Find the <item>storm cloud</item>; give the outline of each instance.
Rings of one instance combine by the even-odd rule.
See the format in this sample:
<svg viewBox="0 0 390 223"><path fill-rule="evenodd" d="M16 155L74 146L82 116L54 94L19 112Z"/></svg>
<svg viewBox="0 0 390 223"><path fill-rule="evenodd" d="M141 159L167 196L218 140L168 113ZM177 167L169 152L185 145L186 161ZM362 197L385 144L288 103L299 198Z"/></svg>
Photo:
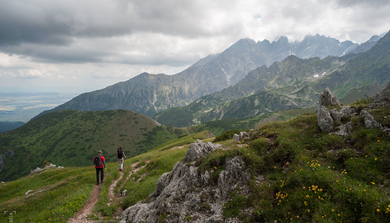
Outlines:
<svg viewBox="0 0 390 223"><path fill-rule="evenodd" d="M366 41L373 35L381 34L390 30L390 0L331 0L258 1L222 0L211 1L205 0L152 0L148 1L128 0L104 0L100 1L86 0L81 1L71 0L62 1L42 0L27 1L19 0L1 0L0 5L0 88L9 91L23 86L23 89L52 91L58 89L70 89L69 85L74 86L71 91L83 91L96 89L128 79L143 72L174 74L179 72L207 55L219 53L240 39L248 37L258 41L266 39L271 41L280 36L287 36L290 41L302 40L306 35L320 34L338 39L342 41L349 40L359 43Z"/></svg>

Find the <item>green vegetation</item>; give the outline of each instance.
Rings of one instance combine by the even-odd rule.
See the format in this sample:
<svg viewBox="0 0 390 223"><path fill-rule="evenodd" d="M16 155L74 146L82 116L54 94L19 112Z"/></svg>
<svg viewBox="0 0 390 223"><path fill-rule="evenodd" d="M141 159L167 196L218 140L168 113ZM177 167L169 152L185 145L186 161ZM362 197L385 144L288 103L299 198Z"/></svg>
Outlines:
<svg viewBox="0 0 390 223"><path fill-rule="evenodd" d="M187 128L191 133L203 131L208 130L217 136L231 129L252 129L256 128L260 125L270 122L275 121L282 121L291 119L301 114L310 113L315 112L315 108L307 108L305 109L293 109L264 114L262 115L246 118L242 118L226 119L207 122L196 126L192 126Z"/></svg>
<svg viewBox="0 0 390 223"><path fill-rule="evenodd" d="M67 167L74 166L86 166L92 164L92 160L98 150L102 150L107 161L116 161L116 152L118 147L122 146L128 158L145 152L159 145L186 133L185 129L181 129L164 126L159 126L151 119L143 115L130 111L120 110L116 110L93 112L84 112L72 110L62 110L41 116L12 131L0 133L0 155L9 150L14 151L15 155L11 158L6 156L4 168L0 173L0 180L5 181L14 180L26 175L33 169L37 167L41 167L44 160L54 164Z"/></svg>
<svg viewBox="0 0 390 223"><path fill-rule="evenodd" d="M87 167L68 167L61 169L49 169L37 174L30 175L4 184L0 184L0 212L8 211L9 214L15 210L16 214L12 216L14 222L66 222L77 212L82 208L91 195L92 189L96 182L95 168L92 166ZM170 172L176 162L181 160L186 154L189 144L194 142L198 139L206 139L210 136L209 132L205 131L173 140L158 147L149 152L125 160L124 167L124 177L118 183L114 193L117 193L119 188L125 181L127 176L131 170L131 164L138 162L147 167L132 176L125 184L121 191L125 189L129 190L129 195L125 198L122 204L113 202L108 207L109 199L109 186L113 181L119 177L118 164L114 162L106 164L107 168L105 172L106 178L101 188L101 192L93 214L89 215L91 219L99 220L99 214L102 220L112 220L115 212L119 207L126 207L134 201L134 197L138 201L143 199L155 190L155 184L158 178L165 172ZM8 222L10 215L0 215L0 222ZM24 195L29 190L33 190L30 197Z"/></svg>
<svg viewBox="0 0 390 223"><path fill-rule="evenodd" d="M390 222L390 183L386 174L390 171L389 161L390 157L390 139L379 129L366 129L361 119L357 118L353 125L354 134L346 138L320 132L315 114L305 114L286 122L274 122L260 126L257 130L257 134L245 141L246 147L237 147L233 146L228 150L216 150L207 157L197 162L202 172L211 168L224 169L224 160L228 157L239 155L243 158L251 175L250 185L251 195L242 194L239 190L234 193L228 203L224 204L224 213L225 217L238 216L243 222L257 222L261 221L272 222L335 222ZM384 116L390 116L390 107L371 111L377 121L382 121ZM246 207L251 207L255 209L254 213L251 217L240 211ZM260 175L266 176L264 180L259 183L256 177ZM232 145L231 140L224 143Z"/></svg>
<svg viewBox="0 0 390 223"><path fill-rule="evenodd" d="M246 171L250 174L249 193L239 188L231 194L230 198L223 206L224 217L237 217L243 222L330 222L390 222L390 182L388 174L390 170L390 138L379 128L369 129L364 128L364 119L359 116L346 117L341 123L352 121L353 134L345 137L321 132L318 126L316 114L299 110L273 114L267 117L274 117L271 122L258 125L250 138L236 143L229 136L238 130L230 130L217 137L224 149L216 149L207 156L197 160L195 164L200 172L212 169L210 182L217 184L219 175L225 168L225 160L238 155L244 160ZM73 167L61 169L50 169L40 173L0 185L0 211L16 211L15 222L65 222L84 205L90 194L95 181L95 170L91 167ZM108 176L103 185L99 200L91 217L95 219L98 212L107 220L113 219L115 211L120 207L124 209L141 201L147 202L148 195L154 192L158 178L164 173L171 171L176 162L182 160L187 151L188 145L199 138L205 141L212 141L210 132L204 131L171 140L147 152L125 160L125 176L131 171L130 165L138 162L137 167L145 166L132 175L128 181L121 180L115 191L124 183L120 191L127 190L128 194L121 203L111 203L109 207L108 188L111 182L119 177L117 162L107 164L107 172ZM369 111L377 121L389 127L390 107L386 107ZM350 105L361 109L368 104L369 100L360 100ZM290 117L302 113L289 121L276 121L281 117ZM28 190L38 192L30 197L23 195ZM159 221L163 223L168 214L162 212ZM242 210L249 207L254 211L250 214ZM10 216L1 216L0 221L4 221ZM204 209L208 209L207 203L202 203ZM215 124L211 122L203 124L205 126ZM191 133L197 128L188 128ZM191 217L187 216L186 221L192 221Z"/></svg>
<svg viewBox="0 0 390 223"><path fill-rule="evenodd" d="M10 213L17 213L12 216L14 222L65 222L84 206L92 191L93 186L96 180L94 167L71 167L62 169L49 169L41 173L19 179L11 182L7 182L0 187L0 209L1 213L7 212ZM9 222L11 216L2 214L0 217L0 222ZM25 193L29 190L33 190L28 198Z"/></svg>

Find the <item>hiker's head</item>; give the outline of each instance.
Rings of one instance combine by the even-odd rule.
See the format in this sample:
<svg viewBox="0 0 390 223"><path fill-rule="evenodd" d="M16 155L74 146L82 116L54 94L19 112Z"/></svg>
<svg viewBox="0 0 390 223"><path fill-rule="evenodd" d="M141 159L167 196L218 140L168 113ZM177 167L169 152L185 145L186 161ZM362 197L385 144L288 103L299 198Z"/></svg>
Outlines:
<svg viewBox="0 0 390 223"><path fill-rule="evenodd" d="M122 151L122 147L119 147L119 151Z"/></svg>
<svg viewBox="0 0 390 223"><path fill-rule="evenodd" d="M99 157L100 156L102 155L102 151L100 149L98 152Z"/></svg>

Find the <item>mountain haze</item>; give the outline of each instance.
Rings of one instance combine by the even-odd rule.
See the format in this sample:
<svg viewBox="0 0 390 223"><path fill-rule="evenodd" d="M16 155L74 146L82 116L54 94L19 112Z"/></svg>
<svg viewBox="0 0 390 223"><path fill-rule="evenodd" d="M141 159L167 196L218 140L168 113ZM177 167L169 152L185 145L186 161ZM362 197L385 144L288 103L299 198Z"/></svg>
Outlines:
<svg viewBox="0 0 390 223"><path fill-rule="evenodd" d="M59 110L70 109L85 111L94 111L118 109L124 109L133 111L150 116L172 107L176 107L185 106L197 99L205 95L211 94L238 83L251 71L264 65L269 66L276 61L281 61L290 55L296 55L302 58L318 57L322 58L331 55L340 56L350 49L358 46L350 41L342 42L335 39L318 35L313 36L308 36L301 42L289 42L287 37L282 37L277 41L271 43L267 40L256 42L250 39L241 39L220 54L211 55L200 60L185 70L175 75L153 74L143 73L127 81L115 84L104 89L82 94L67 102L53 109L43 112L40 115Z"/></svg>

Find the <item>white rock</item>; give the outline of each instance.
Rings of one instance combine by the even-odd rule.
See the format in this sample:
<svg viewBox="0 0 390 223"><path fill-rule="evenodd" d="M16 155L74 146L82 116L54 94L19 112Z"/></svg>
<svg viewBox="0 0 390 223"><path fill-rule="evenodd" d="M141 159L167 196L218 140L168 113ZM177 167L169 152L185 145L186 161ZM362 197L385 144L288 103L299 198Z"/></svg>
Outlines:
<svg viewBox="0 0 390 223"><path fill-rule="evenodd" d="M30 192L34 191L32 190L28 190L25 194L25 196L28 196Z"/></svg>

